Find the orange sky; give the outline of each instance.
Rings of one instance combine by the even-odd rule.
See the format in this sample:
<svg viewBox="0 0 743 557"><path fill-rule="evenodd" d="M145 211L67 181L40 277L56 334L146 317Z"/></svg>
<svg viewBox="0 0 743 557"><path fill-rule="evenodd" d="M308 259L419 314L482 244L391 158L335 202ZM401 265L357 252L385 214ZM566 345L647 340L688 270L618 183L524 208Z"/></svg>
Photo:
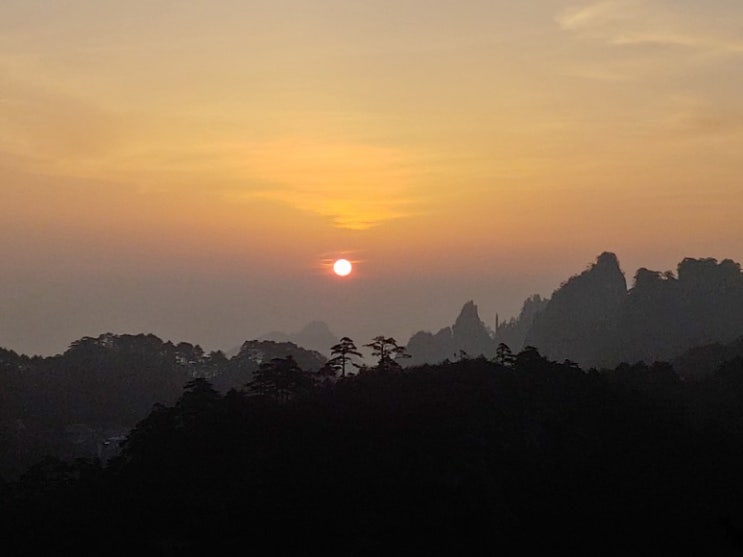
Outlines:
<svg viewBox="0 0 743 557"><path fill-rule="evenodd" d="M69 2L6 0L0 6L0 246L5 271L0 278L0 345L23 351L57 352L79 336L104 332L148 332L221 349L272 329L296 330L311 319L325 319L339 335L408 334L449 324L465 300L475 297L485 320L515 313L526 295L550 292L605 250L616 251L629 278L640 265L666 271L686 256L743 259L743 4L735 1L647 0L558 1L310 0ZM358 262L355 277L340 284L318 266L338 253Z"/></svg>

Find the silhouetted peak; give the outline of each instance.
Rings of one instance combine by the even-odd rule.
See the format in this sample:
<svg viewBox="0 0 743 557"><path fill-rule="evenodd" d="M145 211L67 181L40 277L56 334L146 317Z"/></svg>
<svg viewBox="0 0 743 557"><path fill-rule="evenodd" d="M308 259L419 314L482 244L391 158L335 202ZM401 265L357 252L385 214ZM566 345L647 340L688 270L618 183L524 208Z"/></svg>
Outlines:
<svg viewBox="0 0 743 557"><path fill-rule="evenodd" d="M440 329L435 335L429 332L419 332L412 336L407 346L408 351L412 358L408 363L414 365L425 363L435 363L454 358L461 358L463 353L471 357L482 355L489 356L494 353L493 340L487 328L479 317L477 306L470 299L462 308L453 326Z"/></svg>
<svg viewBox="0 0 743 557"><path fill-rule="evenodd" d="M477 306L472 301L468 301L462 308L452 328L455 337L469 336L483 332L488 332L479 315Z"/></svg>
<svg viewBox="0 0 743 557"><path fill-rule="evenodd" d="M627 290L626 280L620 267L616 255L610 252L603 252L590 267L579 275L572 277L554 292L550 306L553 310L566 304L576 309L575 304L594 306L598 304L618 304L625 297Z"/></svg>
<svg viewBox="0 0 743 557"><path fill-rule="evenodd" d="M469 356L476 356L482 354L489 354L491 347L492 339L486 327L480 318L477 307L473 301L468 301L463 307L452 328L455 346L460 350L464 350Z"/></svg>
<svg viewBox="0 0 743 557"><path fill-rule="evenodd" d="M466 302L462 308L459 315L456 320L454 326L456 328L472 324L483 325L479 315L477 307L471 299L470 301Z"/></svg>
<svg viewBox="0 0 743 557"><path fill-rule="evenodd" d="M617 256L612 252L602 252L597 258L597 260L593 267L598 268L616 270L621 272L619 262Z"/></svg>
<svg viewBox="0 0 743 557"><path fill-rule="evenodd" d="M596 262L580 274L571 278L557 289L543 311L536 316L533 327L524 341L539 347L549 357L557 360L570 359L584 365L598 362L617 334L616 328L622 304L627 296L626 278L620 268L616 255L610 252L604 252L597 257Z"/></svg>
<svg viewBox="0 0 743 557"><path fill-rule="evenodd" d="M333 333L325 322L319 321L312 321L298 332L290 336L290 340L303 347L317 351L327 356L331 347L337 343L339 337Z"/></svg>
<svg viewBox="0 0 743 557"><path fill-rule="evenodd" d="M617 257L614 253L608 252L604 252L598 256L595 264L585 273L593 279L601 283L604 288L625 294L627 290L626 280L622 271Z"/></svg>

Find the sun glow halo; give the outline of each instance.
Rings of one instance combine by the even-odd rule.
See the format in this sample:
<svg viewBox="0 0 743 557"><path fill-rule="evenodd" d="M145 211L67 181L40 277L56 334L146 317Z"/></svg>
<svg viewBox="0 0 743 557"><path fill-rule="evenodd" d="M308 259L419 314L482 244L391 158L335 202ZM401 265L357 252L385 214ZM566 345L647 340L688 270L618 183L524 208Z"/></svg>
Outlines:
<svg viewBox="0 0 743 557"><path fill-rule="evenodd" d="M343 277L347 276L351 273L353 268L351 262L345 259L339 259L334 262L333 266L333 270L336 275Z"/></svg>

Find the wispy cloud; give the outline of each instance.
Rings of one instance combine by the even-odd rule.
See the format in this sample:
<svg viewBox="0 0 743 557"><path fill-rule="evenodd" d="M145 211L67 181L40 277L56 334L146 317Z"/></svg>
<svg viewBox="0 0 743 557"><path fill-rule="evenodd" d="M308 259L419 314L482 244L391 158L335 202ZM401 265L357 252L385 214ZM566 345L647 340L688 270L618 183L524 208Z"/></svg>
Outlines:
<svg viewBox="0 0 743 557"><path fill-rule="evenodd" d="M584 37L601 41L607 44L619 46L655 46L678 47L715 54L743 54L743 40L739 39L739 34L731 32L730 27L720 28L715 22L707 22L698 15L692 16L685 13L676 5L660 1L616 0L605 0L566 9L557 16L556 20L561 29L578 34ZM729 14L732 19L738 18L743 25L743 10L737 14Z"/></svg>
<svg viewBox="0 0 743 557"><path fill-rule="evenodd" d="M573 7L565 9L556 19L561 28L568 30L582 30L598 26L605 26L612 23L628 19L626 8L635 3L624 0L605 0L600 2L594 3L580 7Z"/></svg>
<svg viewBox="0 0 743 557"><path fill-rule="evenodd" d="M247 189L241 194L243 198L260 198L273 200L329 218L335 226L349 229L364 230L394 219L413 215L416 202L412 192L415 171L412 155L398 149L360 144L320 141L303 138L291 138L267 143L253 149L245 155L245 172L255 180L269 186Z"/></svg>
<svg viewBox="0 0 743 557"><path fill-rule="evenodd" d="M46 161L50 167L57 161L98 158L116 148L120 141L121 123L116 114L105 109L99 102L71 93L58 83L43 76L43 71L33 63L25 66L23 57L0 55L0 143L10 152L39 162Z"/></svg>

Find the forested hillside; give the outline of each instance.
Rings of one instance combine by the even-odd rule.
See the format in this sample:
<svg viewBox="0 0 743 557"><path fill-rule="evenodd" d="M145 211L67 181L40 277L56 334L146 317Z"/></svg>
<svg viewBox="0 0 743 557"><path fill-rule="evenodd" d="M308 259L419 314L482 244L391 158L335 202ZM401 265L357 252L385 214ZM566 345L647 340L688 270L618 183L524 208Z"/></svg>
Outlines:
<svg viewBox="0 0 743 557"><path fill-rule="evenodd" d="M669 364L623 365L611 371L587 373L573 364L553 363L531 348L497 363L480 358L404 370L393 365L373 366L345 379L301 381L311 376L289 358L272 360L261 367L259 380L244 388L219 394L204 377L190 380L176 402L158 406L129 433L120 455L106 465L94 459L67 463L51 458L36 464L16 482L4 486L1 522L6 547L34 550L52 541L58 551L79 553L104 546L118 553L200 554L256 547L269 547L274 551L329 549L359 554L387 551L547 551L570 550L605 555L692 553L710 555L735 554L743 550L743 434L743 359L728 361L700 383L682 382Z"/></svg>
<svg viewBox="0 0 743 557"><path fill-rule="evenodd" d="M104 334L95 338L87 337L74 342L64 354L47 358L22 356L8 350L0 350L0 475L15 475L46 454L69 458L109 454L111 440L123 436L157 404L173 404L179 397L185 384L193 378L207 378L223 391L244 387L262 363L276 357L292 356L307 370L318 370L327 360L319 354L288 343L265 341L246 341L237 355L229 359L219 351L205 353L197 344L165 342L153 335L122 335Z"/></svg>

